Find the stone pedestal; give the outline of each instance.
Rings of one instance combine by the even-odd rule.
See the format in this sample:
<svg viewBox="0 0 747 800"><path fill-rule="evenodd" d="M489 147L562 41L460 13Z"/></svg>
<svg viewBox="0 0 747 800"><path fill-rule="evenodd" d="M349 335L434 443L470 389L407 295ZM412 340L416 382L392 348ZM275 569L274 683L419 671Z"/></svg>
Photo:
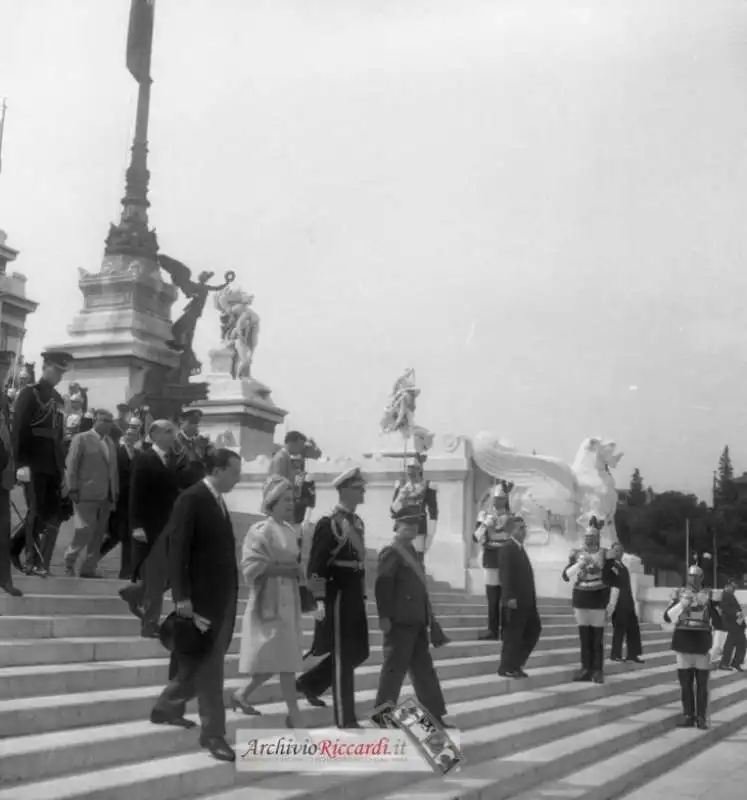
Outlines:
<svg viewBox="0 0 747 800"><path fill-rule="evenodd" d="M17 258L19 252L6 244L7 238L6 233L0 229L0 350L8 350L20 356L26 329L26 316L36 310L38 304L26 298L26 277L18 273L7 274L7 265Z"/></svg>
<svg viewBox="0 0 747 800"><path fill-rule="evenodd" d="M251 461L260 456L271 457L275 449L274 436L276 427L282 424L288 412L276 406L271 397L271 389L254 379L234 379L225 374L210 374L200 379L208 381L209 395L207 400L192 404L203 412L200 428L202 433L210 437L213 442L237 450L244 461Z"/></svg>
<svg viewBox="0 0 747 800"><path fill-rule="evenodd" d="M92 405L114 410L117 404L126 401L143 390L148 371L154 367L167 370L178 366L179 356L165 345L170 338L170 309L177 296L177 288L163 280L155 260L146 256L106 255L99 273L91 274L81 270L79 284L84 299L83 306L68 329L69 340L53 345L70 353L74 357L73 367L66 377L87 387Z"/></svg>

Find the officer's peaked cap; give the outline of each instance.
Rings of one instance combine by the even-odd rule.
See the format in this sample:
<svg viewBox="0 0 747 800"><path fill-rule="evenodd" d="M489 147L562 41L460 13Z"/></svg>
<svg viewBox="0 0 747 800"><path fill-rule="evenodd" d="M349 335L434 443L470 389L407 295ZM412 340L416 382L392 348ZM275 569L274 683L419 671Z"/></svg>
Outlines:
<svg viewBox="0 0 747 800"><path fill-rule="evenodd" d="M73 361L73 356L69 353L62 351L50 350L41 354L42 359L45 364L52 365L63 371L69 370Z"/></svg>
<svg viewBox="0 0 747 800"><path fill-rule="evenodd" d="M363 488L366 482L360 467L354 467L342 473L332 482L335 489Z"/></svg>

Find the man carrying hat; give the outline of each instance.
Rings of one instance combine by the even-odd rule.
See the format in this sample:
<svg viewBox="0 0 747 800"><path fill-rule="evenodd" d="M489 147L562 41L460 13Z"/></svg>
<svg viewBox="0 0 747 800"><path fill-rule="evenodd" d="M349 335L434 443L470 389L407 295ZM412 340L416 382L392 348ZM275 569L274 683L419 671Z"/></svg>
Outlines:
<svg viewBox="0 0 747 800"><path fill-rule="evenodd" d="M25 543L27 556L26 571L31 574L48 576L48 565L56 539L60 520L62 483L64 474L63 438L64 434L64 401L56 389L72 362L71 354L58 351L48 351L42 354L43 365L41 379L23 389L15 400L12 427L18 481L25 484L29 512L27 518Z"/></svg>
<svg viewBox="0 0 747 800"><path fill-rule="evenodd" d="M375 704L376 708L396 706L405 675L409 673L416 696L421 705L443 726L446 707L442 691L430 651L430 630L433 614L428 592L425 572L413 544L421 529L422 510L417 506L400 508L396 513L394 527L395 541L380 552L375 587L376 602L380 628L382 632L384 657Z"/></svg>
<svg viewBox="0 0 747 800"><path fill-rule="evenodd" d="M418 534L413 542L413 546L418 554L420 561L424 563L425 553L430 544L429 527L429 522L434 526L438 518L438 504L436 488L429 481L424 479L423 466L420 458L410 458L406 464L406 480L396 482L391 508L392 517L396 519L399 512L405 508L411 509L416 508L420 509L419 526Z"/></svg>
<svg viewBox="0 0 747 800"><path fill-rule="evenodd" d="M22 592L13 585L11 573L10 548L11 523L10 506L10 493L15 484L16 474L10 428L10 414L8 401L4 390L0 396L0 589L12 596L21 596ZM0 385L5 386L14 355L11 351L0 351Z"/></svg>
<svg viewBox="0 0 747 800"><path fill-rule="evenodd" d="M317 599L317 620L310 655L325 657L318 664L299 677L296 688L310 704L318 707L326 705L319 697L332 686L335 723L338 728L360 728L355 712L354 670L369 657L369 639L366 609L364 523L356 513L357 507L364 502L365 480L359 467L340 474L333 483L339 494L339 502L330 515L320 518L314 530L308 564L309 588Z"/></svg>

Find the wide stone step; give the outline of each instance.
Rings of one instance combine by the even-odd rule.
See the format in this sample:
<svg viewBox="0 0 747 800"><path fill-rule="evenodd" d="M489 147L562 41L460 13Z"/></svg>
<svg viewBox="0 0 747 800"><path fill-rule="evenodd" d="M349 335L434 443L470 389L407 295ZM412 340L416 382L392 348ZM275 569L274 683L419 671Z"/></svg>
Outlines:
<svg viewBox="0 0 747 800"><path fill-rule="evenodd" d="M703 753L713 746L743 729L745 721L744 702L720 710L712 726L708 731L678 729L667 731L658 737L621 753L617 753L584 769L538 786L513 800L612 800L626 796L631 792ZM683 784L679 797L689 796ZM718 797L711 790L703 796ZM651 800L660 800L658 795L650 795Z"/></svg>
<svg viewBox="0 0 747 800"><path fill-rule="evenodd" d="M0 740L0 772L6 780L27 780L89 769L108 767L127 762L165 756L195 749L195 732L151 725L147 720L129 722ZM606 696L619 696L625 692L637 691L669 679L671 675L670 664L626 672L618 671L605 685L556 683L557 694L536 689L520 691L521 685L493 679L483 684L485 692L502 683L515 690L450 704L450 713L461 730L510 720L552 710L560 704L568 706ZM284 703L273 703L261 707L265 715L258 720L249 720L237 714L229 714L228 727L231 741L238 730L253 727L268 727L268 721L286 715ZM361 709L369 705L373 698L373 691L360 691L357 698ZM457 695L460 687L455 690L445 680L444 685L448 699ZM309 711L306 715L311 724L323 714L317 711ZM549 675L551 680L558 681L558 673Z"/></svg>
<svg viewBox="0 0 747 800"><path fill-rule="evenodd" d="M483 745L483 735L467 731L460 739L468 758L471 750L481 753L465 769L452 777L423 781L408 786L406 796L431 800L455 800L460 797L475 800L508 800L545 782L556 781L619 753L671 731L681 714L679 699L672 699L672 687L662 692L666 705L661 705L646 691L640 692L644 710L612 722L596 724L593 716L582 707L574 710L574 714L580 712L587 718L587 729L542 745L501 757L484 758L493 748L493 744ZM726 722L747 721L747 702L744 698L744 683L728 673L715 673L713 677L713 687L711 691L711 707L717 725L722 714ZM404 800L405 794L398 791L387 793L377 791L367 796L383 800ZM601 701L591 705L600 706L605 704Z"/></svg>
<svg viewBox="0 0 747 800"><path fill-rule="evenodd" d="M106 690L0 700L0 736L25 735L90 725L98 725L147 718L154 701L166 683L167 672L165 663L162 676L158 683ZM468 657L460 659L442 659L436 652L436 661L439 674L461 676L453 678L457 683L451 688L459 688L461 699L481 696L483 681L496 682L499 688L506 682L497 677L497 647L496 656ZM529 668L551 664L571 665L576 663L578 656L577 648L564 646L568 641L562 639L537 650L530 659ZM362 690L372 690L377 686L381 664L367 664L356 670L356 687ZM650 662L657 656L664 658L668 656L668 640L660 639L646 645ZM229 705L232 692L246 683L246 676L227 679L225 686L225 702ZM258 691L256 701L280 699L279 689L271 684ZM325 710L318 725L331 720L331 712ZM283 716L277 722L282 725ZM500 691L496 686L491 691ZM623 665L610 665L614 668Z"/></svg>
<svg viewBox="0 0 747 800"><path fill-rule="evenodd" d="M469 764L464 771L451 778L413 782L413 776L381 771L373 781L370 775L333 776L318 774L266 776L236 771L229 766L212 761L206 754L192 752L174 756L147 758L143 762L111 767L12 786L0 791L0 800L133 800L199 797L224 800L249 796L274 800L334 798L403 800L412 796L450 800L457 797L508 798L541 782L553 774L565 775L604 756L656 735L675 720L678 703L671 701L676 691L671 680L620 694L611 693L612 677L607 685L596 687L570 687L561 694L569 705L516 718L509 703L503 720L465 729L460 738ZM741 688L730 673L715 675L712 702L716 713L736 699ZM479 705L501 708L501 698L492 697ZM240 783L243 795L226 791ZM743 713L747 715L747 702L743 702ZM490 719L490 711L480 711ZM574 696L575 691L588 693Z"/></svg>
<svg viewBox="0 0 747 800"><path fill-rule="evenodd" d="M83 579L75 577L55 577L43 578L21 575L17 573L13 577L14 584L26 594L78 595L87 596L108 596L115 597L120 589L128 583L124 580L107 578L95 579ZM484 598L467 594L461 589L454 587L443 581L435 581L429 577L428 582L429 590L435 595L444 597L453 601L460 600L480 602L484 602ZM248 590L242 581L239 590L240 596L246 597ZM548 599L548 603L567 605L567 601ZM373 577L370 573L369 578L369 587Z"/></svg>
<svg viewBox="0 0 747 800"><path fill-rule="evenodd" d="M3 594L0 598L0 616L58 616L81 615L129 615L128 607L119 596L28 594L21 598L13 598ZM487 603L481 598L470 598L469 603L454 597L446 599L438 599L432 601L436 613L452 614L465 613L483 613ZM539 611L552 615L561 615L572 618L572 610L567 603L566 607L542 606ZM368 613L375 613L376 607L373 596L367 603ZM238 606L242 614L247 600L241 597Z"/></svg>
<svg viewBox="0 0 747 800"><path fill-rule="evenodd" d="M168 653L161 648L156 657L144 659L120 659L107 661L69 662L54 660L50 663L4 667L0 668L0 700L8 699L133 687L145 685L156 685L163 680L168 663ZM495 642L466 641L455 642L434 652L440 663L455 659L489 659L494 668L499 656L500 644ZM535 658L550 650L572 643L562 633L558 636L549 635L557 629L546 629L546 634L540 641ZM225 674L229 679L238 675L238 640L233 641L231 651L226 659ZM383 653L380 645L374 645L366 665L381 665ZM668 643L669 637L653 636L646 639L647 649ZM46 646L55 646L59 640L54 640ZM267 684L259 691L266 691L271 684Z"/></svg>
<svg viewBox="0 0 747 800"><path fill-rule="evenodd" d="M0 641L78 638L125 637L137 637L141 630L141 622L132 615L77 615L65 617L27 616L0 617ZM485 627L486 621L485 615L439 616L441 626L453 640L475 639ZM313 619L308 615L303 622L303 634L305 646L310 646L314 628ZM371 641L380 641L381 637L376 616L368 616ZM563 630L570 634L575 627L571 618L565 617L561 623ZM241 633L241 616L236 617L236 632Z"/></svg>

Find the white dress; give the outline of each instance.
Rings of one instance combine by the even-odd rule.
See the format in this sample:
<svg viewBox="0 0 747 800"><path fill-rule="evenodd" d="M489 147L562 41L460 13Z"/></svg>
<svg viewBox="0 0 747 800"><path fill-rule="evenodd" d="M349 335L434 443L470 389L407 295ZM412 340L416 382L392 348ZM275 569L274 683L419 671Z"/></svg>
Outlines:
<svg viewBox="0 0 747 800"><path fill-rule="evenodd" d="M239 662L239 672L247 674L262 674L297 673L302 671L302 619L297 579L276 576L265 580L275 583L272 589L277 600L277 612L272 619L262 619L259 612L258 591L262 574L262 565L251 561L252 538L257 535L265 536L272 548L287 561L295 561L298 557L298 533L287 523L279 524L270 518L251 527L244 540L242 556L242 571L250 588L250 593L242 622Z"/></svg>

